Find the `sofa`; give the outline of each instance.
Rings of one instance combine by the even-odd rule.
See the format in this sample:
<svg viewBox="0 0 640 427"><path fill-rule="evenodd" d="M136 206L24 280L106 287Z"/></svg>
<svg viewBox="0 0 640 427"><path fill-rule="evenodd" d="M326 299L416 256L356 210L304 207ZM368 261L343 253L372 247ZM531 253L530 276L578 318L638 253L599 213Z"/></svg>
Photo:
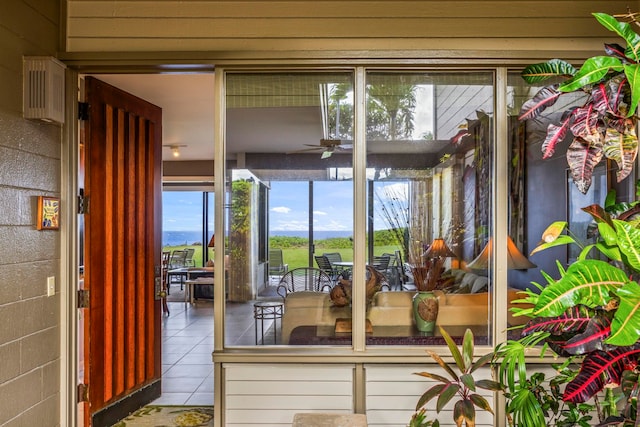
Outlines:
<svg viewBox="0 0 640 427"><path fill-rule="evenodd" d="M436 324L445 328L449 326L475 326L480 327L489 325L489 295L486 289L487 279L472 273L463 273L456 279L460 286L451 287L450 292L434 291L439 299L439 310ZM327 292L301 291L288 294L285 299L282 321L282 344L288 344L291 333L297 326L333 326L338 318L351 318L351 307L338 307L334 306ZM376 325L385 326L410 326L414 324L412 302L415 291L380 291L373 295L371 304L367 311L367 318L375 329ZM509 325L526 323L527 317L515 317L509 312ZM508 289L509 307L513 300L522 298L517 289ZM467 288L479 291L474 293L462 293Z"/></svg>

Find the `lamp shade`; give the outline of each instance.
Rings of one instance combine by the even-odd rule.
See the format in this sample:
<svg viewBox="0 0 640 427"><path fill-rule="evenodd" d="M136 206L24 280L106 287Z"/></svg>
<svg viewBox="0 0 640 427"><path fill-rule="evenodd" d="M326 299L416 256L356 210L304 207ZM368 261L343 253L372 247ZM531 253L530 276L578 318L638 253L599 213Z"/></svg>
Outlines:
<svg viewBox="0 0 640 427"><path fill-rule="evenodd" d="M215 246L215 234L213 234L207 246L210 248L214 248Z"/></svg>
<svg viewBox="0 0 640 427"><path fill-rule="evenodd" d="M512 239L508 236L507 243L507 268L511 269L521 270L538 267L529 261L518 249ZM469 268L479 270L487 270L489 267L489 257L492 251L492 239L490 239L478 257L477 257L466 266Z"/></svg>
<svg viewBox="0 0 640 427"><path fill-rule="evenodd" d="M428 248L424 253L423 256L429 258L439 258L456 257L456 254L452 252L445 242L443 238L435 238Z"/></svg>

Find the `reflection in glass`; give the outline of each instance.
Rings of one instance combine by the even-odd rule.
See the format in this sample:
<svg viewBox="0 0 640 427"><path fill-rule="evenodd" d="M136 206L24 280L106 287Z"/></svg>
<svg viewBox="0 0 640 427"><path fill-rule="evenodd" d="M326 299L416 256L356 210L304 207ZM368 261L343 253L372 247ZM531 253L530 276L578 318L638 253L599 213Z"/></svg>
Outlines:
<svg viewBox="0 0 640 427"><path fill-rule="evenodd" d="M429 278L429 285L440 297L436 325L443 326L452 336L461 336L467 327L473 329L477 344L491 344L490 304L491 276L489 269L471 270L465 265L478 256L490 237L492 196L491 192L494 118L493 77L491 73L379 73L367 74L367 168L372 170L369 188L372 193L370 214L374 219L369 224L369 234L374 243L370 247L370 259L386 253L392 255L393 260L385 271L389 283L373 299L367 315L373 326L373 333L367 339L368 345L444 345L438 331L429 334L418 332L413 319L412 300L423 278ZM435 263L431 255L440 241L451 249Z"/></svg>
<svg viewBox="0 0 640 427"><path fill-rule="evenodd" d="M226 299L225 346L350 344L351 332L345 332L336 337L336 320L351 318L351 307L333 307L329 291L337 284L337 276L320 269L314 257L337 254L343 263L353 260L353 111L353 77L351 73L227 73L226 78L226 111L227 192L225 253L229 256L228 274L225 280ZM276 262L284 268L275 270L269 265Z"/></svg>

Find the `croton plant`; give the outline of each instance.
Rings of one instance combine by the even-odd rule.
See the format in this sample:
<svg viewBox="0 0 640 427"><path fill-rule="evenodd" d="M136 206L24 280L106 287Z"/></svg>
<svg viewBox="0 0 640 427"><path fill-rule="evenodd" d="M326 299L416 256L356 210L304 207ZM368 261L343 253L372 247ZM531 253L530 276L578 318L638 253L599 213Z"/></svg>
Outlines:
<svg viewBox="0 0 640 427"><path fill-rule="evenodd" d="M500 344L496 350L500 379L507 391L508 411L516 420L515 425L613 425L636 426L640 423L638 407L640 355L640 286L637 281L640 274L640 201L629 204L614 204L615 192L610 192L604 207L593 205L582 209L592 216L597 226L596 242L583 248L577 260L565 270L558 262L560 278L556 280L544 273L547 282L544 286L536 284L538 291L528 290L525 297L517 302L527 303L528 307L513 309L516 315L526 315L532 317L522 330L522 338ZM544 375L532 376L525 367L524 350L543 343L557 354L568 359L557 368L558 375L550 381L551 391L543 391ZM566 230L567 222L554 222L543 234L542 242L533 252L560 245L579 244ZM624 409L618 412L614 389L624 396ZM598 424L591 423L589 413L596 411L599 416ZM596 403L604 388L609 399ZM566 417L573 412L574 423L568 423ZM550 417L558 420L562 418L564 422L549 422ZM571 370L572 363L579 369Z"/></svg>
<svg viewBox="0 0 640 427"><path fill-rule="evenodd" d="M636 134L636 112L640 96L640 37L628 22L624 22L604 13L594 13L595 18L606 28L618 34L626 43L626 47L616 44L604 44L605 55L592 57L585 61L578 71L569 62L559 59L553 59L543 63L534 64L523 70L522 76L526 82L534 84L556 76L567 80L544 87L531 99L524 104L520 113L521 120L534 118L557 101L561 97L569 93L581 91L587 94L586 100L582 106L569 109L565 111L559 124L550 124L547 129L546 138L542 146L543 158L551 157L558 146L568 135L572 135L572 141L567 149L566 154L572 178L580 191L585 194L590 187L594 167L605 157L617 163L617 182L627 177L632 170L638 149L638 140ZM637 26L636 14L630 13L619 17L630 21Z"/></svg>
<svg viewBox="0 0 640 427"><path fill-rule="evenodd" d="M526 307L513 309L515 314L532 317L522 330L521 339L505 341L496 347L494 361L507 401L508 420L511 426L640 426L640 378L640 284L640 206L639 202L615 204L615 193L610 192L603 207L594 205L582 209L593 217L597 230L594 234L596 243L583 247L578 259L566 268L558 262L559 280L544 272L545 284L532 283L537 289L528 290L519 302L527 303ZM593 13L598 22L621 37L627 45L605 44L605 55L590 58L577 70L566 61L555 59L528 67L521 73L526 82L535 84L550 77L565 78L564 82L544 87L522 107L520 116L522 120L534 118L565 94L582 91L587 95L583 105L565 110L559 123L549 125L542 147L544 158L549 158L565 139L571 139L566 155L573 180L581 192L587 193L594 168L605 157L617 164L617 180L621 181L633 172L638 149L636 132L638 103L640 99L640 36L633 30L639 26L635 12L617 16ZM551 378L527 365L526 351L534 348L551 349L562 358L551 364L556 373ZM544 232L542 242L533 252L560 245L579 244L566 228L567 222L555 222ZM640 198L639 182L636 198Z"/></svg>

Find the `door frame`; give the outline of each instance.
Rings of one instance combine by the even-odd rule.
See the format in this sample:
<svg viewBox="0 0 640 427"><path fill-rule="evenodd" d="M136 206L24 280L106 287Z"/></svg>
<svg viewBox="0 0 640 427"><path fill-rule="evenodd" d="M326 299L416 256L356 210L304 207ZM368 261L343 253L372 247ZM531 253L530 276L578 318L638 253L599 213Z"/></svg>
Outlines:
<svg viewBox="0 0 640 427"><path fill-rule="evenodd" d="M82 75L105 74L160 74L169 67L173 73L214 73L214 65L206 63L197 64L196 60L189 65L182 65L169 62L156 62L155 66L133 65L122 66L116 61L108 61L99 65L83 66L81 73L78 66L68 63L65 72L65 122L62 126L61 145L61 201L64 208L61 212L60 275L60 362L59 372L60 384L59 390L60 394L59 418L60 424L71 427L83 427L83 421L78 414L78 401L79 397L78 384L79 351L78 338L78 290L80 280L78 272L79 254L78 212L79 208L79 167L80 127L78 102L84 98L80 81ZM113 66L119 68L114 71Z"/></svg>

